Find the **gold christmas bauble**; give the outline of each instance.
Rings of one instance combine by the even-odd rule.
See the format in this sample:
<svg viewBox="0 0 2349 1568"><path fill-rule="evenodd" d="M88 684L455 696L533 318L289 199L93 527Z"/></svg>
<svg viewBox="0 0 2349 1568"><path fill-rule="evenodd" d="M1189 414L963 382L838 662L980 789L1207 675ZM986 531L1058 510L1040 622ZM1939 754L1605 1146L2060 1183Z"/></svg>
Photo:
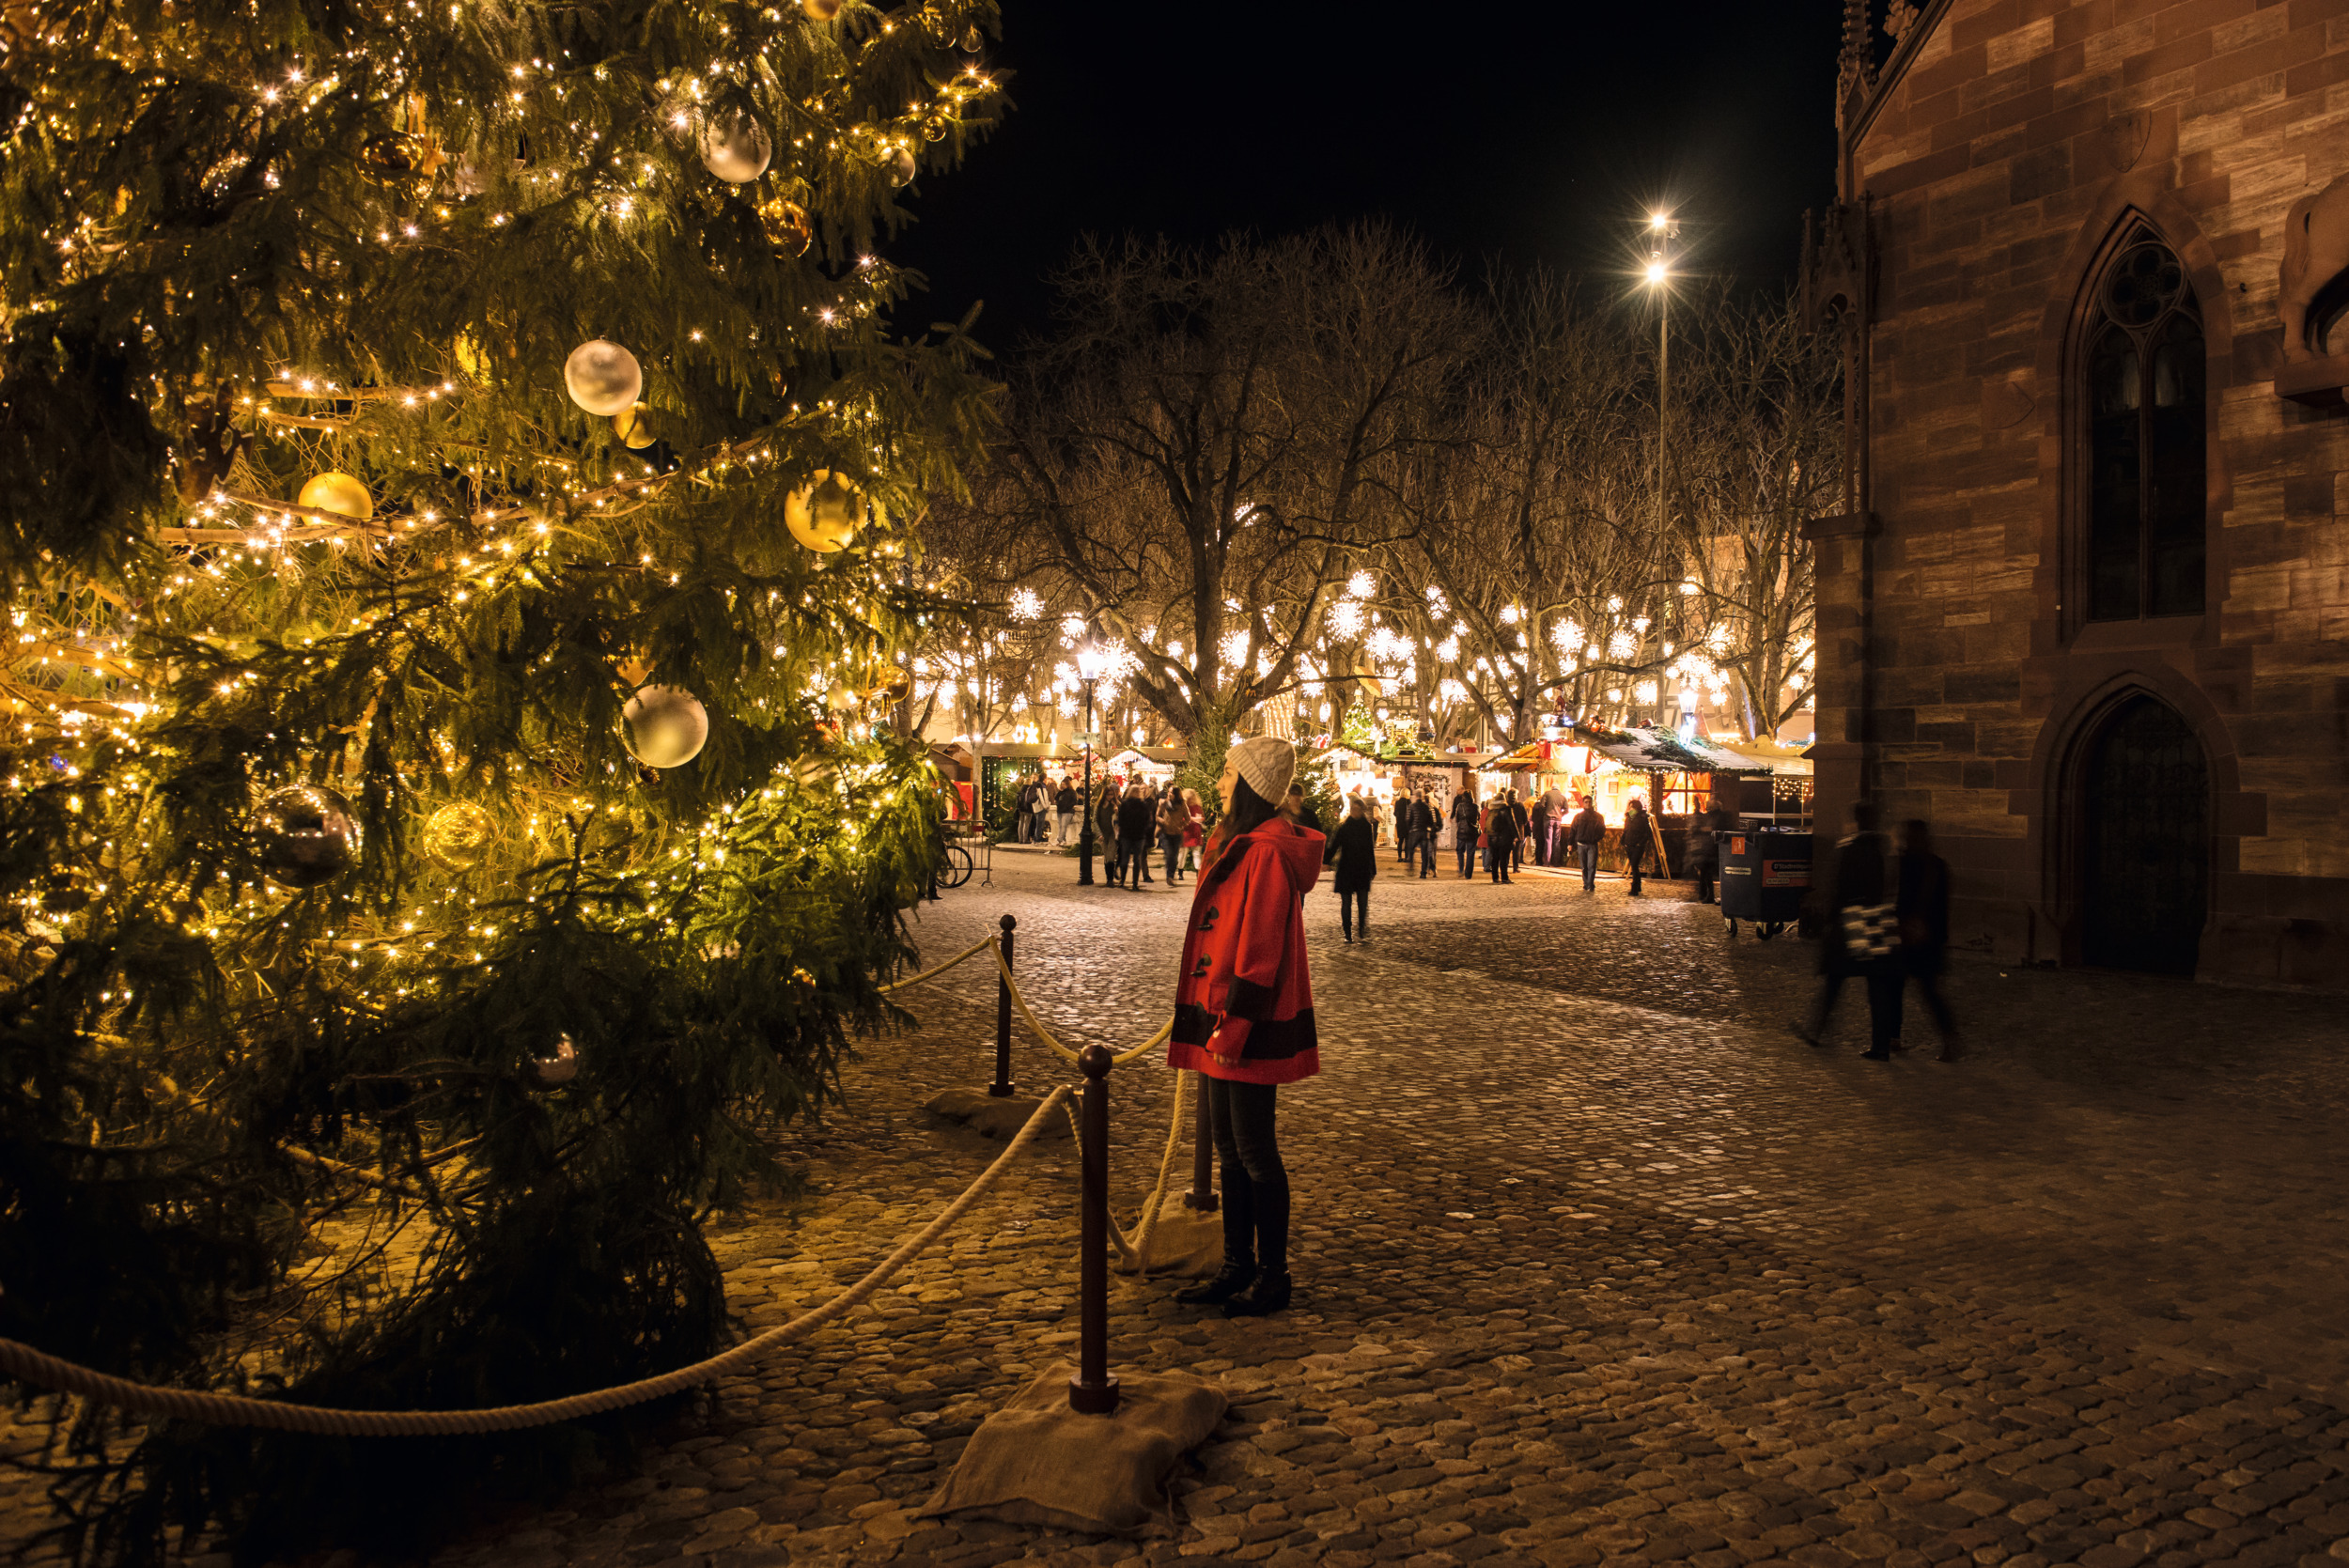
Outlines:
<svg viewBox="0 0 2349 1568"><path fill-rule="evenodd" d="M896 147L883 162L883 173L893 187L901 188L908 184L915 178L918 168L914 154L907 147Z"/></svg>
<svg viewBox="0 0 2349 1568"><path fill-rule="evenodd" d="M778 194L770 194L759 201L755 209L768 241L779 257L795 257L805 254L813 240L812 221L806 208L797 201Z"/></svg>
<svg viewBox="0 0 2349 1568"><path fill-rule="evenodd" d="M577 347L568 358L563 371L567 391L576 404L591 414L609 417L629 410L638 400L643 389L643 375L639 363L628 349L605 339L593 339Z"/></svg>
<svg viewBox="0 0 2349 1568"><path fill-rule="evenodd" d="M614 416L611 425L626 446L632 450L641 450L653 444L658 438L653 429L646 404L639 400L630 409Z"/></svg>
<svg viewBox="0 0 2349 1568"><path fill-rule="evenodd" d="M891 670L867 691L868 701L883 706L894 706L905 701L911 692L911 677L902 670Z"/></svg>
<svg viewBox="0 0 2349 1568"><path fill-rule="evenodd" d="M834 553L846 548L876 512L861 490L848 480L827 470L817 470L809 485L788 495L786 505L786 522L791 534L802 546L819 553Z"/></svg>
<svg viewBox="0 0 2349 1568"><path fill-rule="evenodd" d="M772 145L766 130L755 117L744 113L712 119L706 124L700 135L700 151L706 166L716 178L734 185L755 180L770 166Z"/></svg>
<svg viewBox="0 0 2349 1568"><path fill-rule="evenodd" d="M707 742L709 725L707 711L698 699L678 688L649 686L639 690L623 707L623 739L627 750L640 763L658 769L680 767L696 757Z"/></svg>
<svg viewBox="0 0 2349 1568"><path fill-rule="evenodd" d="M365 484L350 474L337 471L329 471L316 475L305 483L298 496L298 504L304 507L333 513L361 521L370 520L373 512L372 497Z"/></svg>
<svg viewBox="0 0 2349 1568"><path fill-rule="evenodd" d="M801 9L810 20L821 23L829 23L837 19L844 8L844 0L801 0Z"/></svg>
<svg viewBox="0 0 2349 1568"><path fill-rule="evenodd" d="M363 831L346 799L335 791L314 785L290 785L271 792L256 809L246 830L253 855L267 877L282 885L298 889L316 887L341 876L360 856Z"/></svg>
<svg viewBox="0 0 2349 1568"><path fill-rule="evenodd" d="M423 835L423 847L428 856L454 869L467 870L479 862L495 837L495 821L487 811L474 803L460 801L442 807L428 819Z"/></svg>

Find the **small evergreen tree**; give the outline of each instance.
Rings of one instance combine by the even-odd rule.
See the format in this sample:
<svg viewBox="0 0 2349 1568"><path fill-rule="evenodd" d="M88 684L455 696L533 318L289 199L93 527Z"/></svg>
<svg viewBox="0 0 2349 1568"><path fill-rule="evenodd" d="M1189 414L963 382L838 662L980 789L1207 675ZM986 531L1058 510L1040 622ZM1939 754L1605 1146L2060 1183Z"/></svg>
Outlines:
<svg viewBox="0 0 2349 1568"><path fill-rule="evenodd" d="M52 0L0 8L0 551L14 635L0 649L0 1333L130 1377L364 1407L473 1406L552 1397L690 1362L723 1341L723 1285L699 1225L762 1170L759 1127L819 1110L853 1035L890 1019L873 978L907 956L900 914L929 880L939 816L934 775L917 747L824 716L887 706L907 628L945 609L910 590L925 498L955 486L987 423L960 328L908 341L887 328L913 280L874 255L920 169L947 167L992 110L994 88L973 60L993 0L927 0L883 15L853 1L342 4L325 0ZM85 1557L151 1558L178 1529L223 1535L252 1558L337 1537L393 1549L425 1541L481 1494L561 1484L627 1433L626 1420L462 1442L336 1443L130 1420L24 1393L46 1408Z"/></svg>

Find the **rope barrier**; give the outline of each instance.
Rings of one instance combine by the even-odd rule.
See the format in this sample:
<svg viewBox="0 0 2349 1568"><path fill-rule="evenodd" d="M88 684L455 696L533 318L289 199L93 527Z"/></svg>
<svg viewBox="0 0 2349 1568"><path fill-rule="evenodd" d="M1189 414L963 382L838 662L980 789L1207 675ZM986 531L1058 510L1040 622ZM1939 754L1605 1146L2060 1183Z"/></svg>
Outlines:
<svg viewBox="0 0 2349 1568"><path fill-rule="evenodd" d="M973 956L983 949L996 945L997 938L989 937L982 939L961 953L930 970L879 987L880 993L885 994L929 980Z"/></svg>
<svg viewBox="0 0 2349 1568"><path fill-rule="evenodd" d="M1031 1029L1049 1048L1072 1064L1080 1062L1079 1052L1064 1045L1047 1029L1029 1005L999 948L995 956L999 970L1009 987L1013 1002ZM1171 1034L1174 1021L1171 1015L1168 1021L1147 1039L1126 1050L1112 1055L1112 1063L1121 1065L1134 1060L1165 1043Z"/></svg>
<svg viewBox="0 0 2349 1568"><path fill-rule="evenodd" d="M1073 1091L1065 1085L1052 1091L997 1158L938 1218L897 1248L868 1274L832 1300L720 1354L661 1374L610 1388L524 1405L468 1410L378 1411L341 1409L136 1383L54 1358L18 1342L0 1338L0 1374L101 1403L184 1419L327 1436L389 1436L469 1435L537 1426L604 1412L674 1394L713 1380L782 1344L797 1341L863 1302L960 1219L1003 1175L1012 1161L1034 1141L1054 1108L1066 1108Z"/></svg>

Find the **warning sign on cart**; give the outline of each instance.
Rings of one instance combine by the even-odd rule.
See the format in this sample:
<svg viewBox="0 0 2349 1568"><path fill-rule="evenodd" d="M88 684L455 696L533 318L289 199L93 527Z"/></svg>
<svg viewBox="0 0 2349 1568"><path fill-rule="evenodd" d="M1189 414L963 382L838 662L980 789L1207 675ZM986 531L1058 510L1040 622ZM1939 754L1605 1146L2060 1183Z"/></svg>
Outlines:
<svg viewBox="0 0 2349 1568"><path fill-rule="evenodd" d="M1808 888L1811 884L1811 866L1809 861L1775 861L1766 859L1762 862L1762 885L1766 887L1783 888Z"/></svg>

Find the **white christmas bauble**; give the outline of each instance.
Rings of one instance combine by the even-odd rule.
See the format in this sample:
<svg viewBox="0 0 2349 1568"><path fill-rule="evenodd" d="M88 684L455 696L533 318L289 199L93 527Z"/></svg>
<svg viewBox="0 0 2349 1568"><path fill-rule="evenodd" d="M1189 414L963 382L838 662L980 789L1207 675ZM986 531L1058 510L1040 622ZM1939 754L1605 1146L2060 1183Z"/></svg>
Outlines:
<svg viewBox="0 0 2349 1568"><path fill-rule="evenodd" d="M771 143L768 133L756 118L745 113L709 119L701 132L700 148L703 161L711 174L727 183L741 184L755 179L768 169L771 159Z"/></svg>
<svg viewBox="0 0 2349 1568"><path fill-rule="evenodd" d="M635 357L625 348L601 338L581 344L568 358L564 371L567 391L575 403L589 413L608 418L630 409L641 396L644 382L642 370Z"/></svg>
<svg viewBox="0 0 2349 1568"><path fill-rule="evenodd" d="M677 688L647 686L637 691L623 708L623 737L626 748L641 764L657 768L677 768L692 760L702 751L708 735L708 719L704 706L690 693Z"/></svg>

